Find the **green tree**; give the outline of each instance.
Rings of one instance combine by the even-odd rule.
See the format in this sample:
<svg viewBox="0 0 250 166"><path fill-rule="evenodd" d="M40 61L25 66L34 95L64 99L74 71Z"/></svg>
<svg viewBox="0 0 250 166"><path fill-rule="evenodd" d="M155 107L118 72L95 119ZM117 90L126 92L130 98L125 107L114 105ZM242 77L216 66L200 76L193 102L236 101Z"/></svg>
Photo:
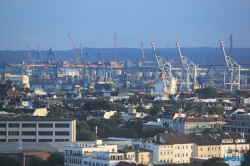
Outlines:
<svg viewBox="0 0 250 166"><path fill-rule="evenodd" d="M72 111L72 109L68 107L52 107L52 108L47 116L52 117L63 117L67 118L68 117L72 117L74 115L74 111Z"/></svg>
<svg viewBox="0 0 250 166"><path fill-rule="evenodd" d="M148 121L158 122L157 121L157 117L156 116L152 116L150 115L145 117L144 116L143 120Z"/></svg>
<svg viewBox="0 0 250 166"><path fill-rule="evenodd" d="M223 113L220 107L216 106L211 106L213 107L209 107L207 111L209 113L207 114L214 115L222 115Z"/></svg>
<svg viewBox="0 0 250 166"><path fill-rule="evenodd" d="M208 87L204 88L195 90L195 92L202 95L206 95L210 97L214 97L218 96L218 92L216 88L212 87Z"/></svg>
<svg viewBox="0 0 250 166"><path fill-rule="evenodd" d="M53 152L55 153L51 153L49 157L47 159L48 166L63 166L64 164L64 158L63 153L57 152Z"/></svg>
<svg viewBox="0 0 250 166"><path fill-rule="evenodd" d="M96 137L95 133L89 130L88 130L80 129L82 130L77 130L76 137L76 141L93 141L97 138Z"/></svg>
<svg viewBox="0 0 250 166"><path fill-rule="evenodd" d="M244 157L245 161L241 161L241 166L249 166L250 164L250 150L248 150L244 155Z"/></svg>
<svg viewBox="0 0 250 166"><path fill-rule="evenodd" d="M228 166L230 165L226 163L223 158L216 157L212 157L214 158L211 158L207 160L206 160L203 162L202 162L201 166Z"/></svg>
<svg viewBox="0 0 250 166"><path fill-rule="evenodd" d="M8 78L5 82L5 85L9 85L10 86L13 82L9 79Z"/></svg>
<svg viewBox="0 0 250 166"><path fill-rule="evenodd" d="M111 108L111 107L107 101L101 100L102 101L95 100L90 101L86 102L82 108L84 111L99 110L110 110Z"/></svg>
<svg viewBox="0 0 250 166"><path fill-rule="evenodd" d="M152 116L156 116L158 113L162 112L162 108L159 106L158 105L154 106L150 111L150 115Z"/></svg>
<svg viewBox="0 0 250 166"><path fill-rule="evenodd" d="M48 166L47 161L46 161L39 157L33 157L30 161L28 165L29 166Z"/></svg>
<svg viewBox="0 0 250 166"><path fill-rule="evenodd" d="M20 161L18 161L14 158L10 156L8 155L10 154L4 153L0 153L0 165L3 166L19 166L22 165L18 162Z"/></svg>

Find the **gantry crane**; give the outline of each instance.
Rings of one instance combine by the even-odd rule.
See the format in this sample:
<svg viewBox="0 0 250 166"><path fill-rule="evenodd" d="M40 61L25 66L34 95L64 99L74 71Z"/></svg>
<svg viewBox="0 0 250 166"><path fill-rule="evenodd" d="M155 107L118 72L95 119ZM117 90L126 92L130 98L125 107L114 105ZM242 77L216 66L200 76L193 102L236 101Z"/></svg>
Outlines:
<svg viewBox="0 0 250 166"><path fill-rule="evenodd" d="M89 78L88 72L86 58L85 60L84 55L81 44L80 43L81 54L81 58L80 58L78 53L72 40L69 34L68 33L68 37L71 43L72 49L73 50L76 61L76 65L79 65L84 64L84 71L83 68L81 68L79 69L81 74L82 76L83 74L84 85L83 83L83 88L87 88L88 84L88 76Z"/></svg>
<svg viewBox="0 0 250 166"><path fill-rule="evenodd" d="M172 66L169 62L165 60L160 56L158 54L156 51L155 47L153 42L151 42L152 47L156 61L158 66L158 70L160 71L159 78L160 79L162 80L163 84L163 92L167 92L171 94L175 94L176 92L176 83L174 83L172 82L177 80L173 80L172 71ZM175 87L172 86L174 85Z"/></svg>
<svg viewBox="0 0 250 166"><path fill-rule="evenodd" d="M230 83L229 82L230 86L230 92L234 91L232 90L233 88L233 84L238 84L238 90L240 90L240 71L246 71L250 69L241 68L241 66L229 56L226 53L222 39L220 42L223 54L225 59L226 65L226 67L230 73L230 81L229 79ZM236 73L238 73L237 82L233 79L236 79L235 76L236 78Z"/></svg>
<svg viewBox="0 0 250 166"><path fill-rule="evenodd" d="M180 57L182 63L181 78L182 79L180 85L180 89L185 89L187 91L192 91L190 84L193 84L193 88L196 89L198 88L197 80L196 80L198 68L198 66L196 65L190 60L185 56L183 56L181 52L179 43L177 41L176 44ZM190 77L193 78L193 83L190 82ZM183 85L183 82L184 78L186 79L184 83L186 85Z"/></svg>
<svg viewBox="0 0 250 166"><path fill-rule="evenodd" d="M63 73L59 72L58 65L58 60L56 58L54 51L53 52L51 47L48 54L48 58L49 66L51 66L53 69L54 81L55 87L54 91L57 92L59 89L59 79L62 78L62 74Z"/></svg>

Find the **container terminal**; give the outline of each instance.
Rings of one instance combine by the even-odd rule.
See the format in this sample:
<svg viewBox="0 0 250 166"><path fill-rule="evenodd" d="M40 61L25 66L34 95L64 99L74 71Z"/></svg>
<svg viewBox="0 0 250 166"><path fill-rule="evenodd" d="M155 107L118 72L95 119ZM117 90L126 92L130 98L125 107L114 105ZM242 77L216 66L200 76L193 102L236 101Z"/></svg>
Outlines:
<svg viewBox="0 0 250 166"><path fill-rule="evenodd" d="M48 52L47 59L43 61L39 45L38 44L37 58L31 59L29 46L27 44L29 59L20 64L5 64L4 60L2 57L1 68L1 79L2 83L9 79L14 83L19 84L20 87L34 89L42 89L47 92L70 91L76 89L97 92L113 91L142 92L149 93L152 95L161 95L163 99L167 99L169 94L173 95L179 92L194 92L194 90L210 86L212 86L219 90L229 91L232 93L238 90L245 90L250 88L249 81L249 68L243 67L239 64L230 56L226 52L224 46L223 41L220 41L221 53L225 60L224 64L218 65L208 62L207 65L198 65L194 63L186 56L182 55L180 43L176 42L176 51L179 55L181 64L176 65L173 60L166 60L157 52L157 48L153 42L151 43L152 49L152 54L156 60L152 61L147 61L144 56L143 46L141 42L142 57L142 61L132 61L128 60L118 61L107 61L103 60L102 52L98 53L94 56L91 56L90 53L84 53L81 47L77 50L69 34L67 34L71 43L73 54L73 60L61 60L57 58L55 53L51 48Z"/></svg>

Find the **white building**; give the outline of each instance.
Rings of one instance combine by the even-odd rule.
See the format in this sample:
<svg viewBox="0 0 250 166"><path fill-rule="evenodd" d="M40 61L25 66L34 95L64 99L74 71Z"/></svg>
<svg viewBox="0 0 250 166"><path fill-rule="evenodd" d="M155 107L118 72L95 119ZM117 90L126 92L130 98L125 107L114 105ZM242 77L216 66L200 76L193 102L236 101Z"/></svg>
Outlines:
<svg viewBox="0 0 250 166"><path fill-rule="evenodd" d="M186 117L186 114L181 112L177 113L163 113L158 116L160 118L160 122L162 126L168 125L166 126L173 128L173 120L179 117L183 117L182 118Z"/></svg>
<svg viewBox="0 0 250 166"><path fill-rule="evenodd" d="M92 110L91 112L90 110L90 115L95 119L101 119L102 118L106 119L110 119L111 115L112 117L116 112L117 111L113 111L101 110Z"/></svg>
<svg viewBox="0 0 250 166"><path fill-rule="evenodd" d="M24 142L69 142L76 141L76 121L75 119L65 118L45 118L36 117L32 118L0 118L0 142L16 142L20 139Z"/></svg>
<svg viewBox="0 0 250 166"><path fill-rule="evenodd" d="M153 163L189 163L189 158L193 156L193 143L185 134L181 133L158 133L157 135L153 137L153 140L149 140L141 142L136 142L133 144L139 144L140 148L148 150L153 151L153 160L152 158Z"/></svg>
<svg viewBox="0 0 250 166"><path fill-rule="evenodd" d="M127 121L134 118L139 118L143 119L145 117L149 115L150 114L148 114L141 112L136 112L136 110L135 106L130 106L128 110L128 113L122 113L121 115L124 121Z"/></svg>
<svg viewBox="0 0 250 166"><path fill-rule="evenodd" d="M130 160L125 160L124 157L123 153L117 153L117 145L104 145L102 144L102 140L98 140L97 139L96 144L90 144L80 143L79 142L77 146L70 145L72 146L65 146L64 149L64 166L73 166L71 165L78 166L114 166L120 162L121 161L132 161Z"/></svg>

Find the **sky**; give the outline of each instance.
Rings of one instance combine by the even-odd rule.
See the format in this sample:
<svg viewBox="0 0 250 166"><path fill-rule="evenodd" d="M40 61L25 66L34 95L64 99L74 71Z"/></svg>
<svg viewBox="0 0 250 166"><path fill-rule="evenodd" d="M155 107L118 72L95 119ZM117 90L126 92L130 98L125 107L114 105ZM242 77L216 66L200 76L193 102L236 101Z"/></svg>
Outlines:
<svg viewBox="0 0 250 166"><path fill-rule="evenodd" d="M233 33L233 47L250 47L250 0L34 0L0 0L0 50L27 50L27 43L31 49L36 50L39 42L41 50L47 50L52 47L55 50L68 50L72 48L67 34L69 34L75 46L79 48L81 43L82 47L101 48L114 48L116 43L116 48L140 48L142 42L144 48L151 48L151 42L154 42L156 48L176 48L176 41L178 41L181 47L220 47L220 39L227 43Z"/></svg>

